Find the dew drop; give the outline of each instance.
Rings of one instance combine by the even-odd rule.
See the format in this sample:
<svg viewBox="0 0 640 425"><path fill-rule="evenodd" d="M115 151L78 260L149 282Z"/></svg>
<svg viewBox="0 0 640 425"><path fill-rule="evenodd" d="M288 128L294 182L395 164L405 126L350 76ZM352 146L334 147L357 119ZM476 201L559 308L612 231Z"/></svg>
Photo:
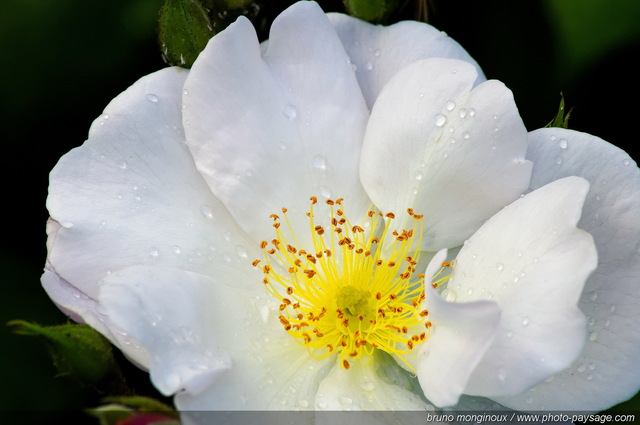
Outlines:
<svg viewBox="0 0 640 425"><path fill-rule="evenodd" d="M558 165L562 164L562 158L560 157L556 157L554 161L554 162Z"/></svg>
<svg viewBox="0 0 640 425"><path fill-rule="evenodd" d="M476 112L474 108L469 108L468 111L470 117L471 117L475 116Z"/></svg>
<svg viewBox="0 0 640 425"><path fill-rule="evenodd" d="M325 198L328 199L331 197L331 193L329 189L323 186L319 186L318 189L320 195Z"/></svg>
<svg viewBox="0 0 640 425"><path fill-rule="evenodd" d="M207 218L212 219L214 218L212 207L208 205L202 205L200 208L200 210L201 214Z"/></svg>
<svg viewBox="0 0 640 425"><path fill-rule="evenodd" d="M558 144L561 149L566 149L568 146L568 142L567 140L563 138L558 141Z"/></svg>
<svg viewBox="0 0 640 425"><path fill-rule="evenodd" d="M614 313L616 311L616 307L615 305L611 305L610 310L611 313Z"/></svg>
<svg viewBox="0 0 640 425"><path fill-rule="evenodd" d="M598 294L599 293L595 292L590 296L590 300L593 301L594 301L598 298Z"/></svg>
<svg viewBox="0 0 640 425"><path fill-rule="evenodd" d="M374 52L374 56L379 57L380 57L381 54L381 50L379 49L375 49Z"/></svg>
<svg viewBox="0 0 640 425"><path fill-rule="evenodd" d="M374 390L375 390L376 386L374 382L372 381L365 381L360 384L360 388L364 391L370 392Z"/></svg>
<svg viewBox="0 0 640 425"><path fill-rule="evenodd" d="M415 180L422 180L424 176L422 172L420 171L415 171L414 176Z"/></svg>
<svg viewBox="0 0 640 425"><path fill-rule="evenodd" d="M239 245L237 246L236 247L236 251L237 255L241 258L247 258L248 255L244 247Z"/></svg>
<svg viewBox="0 0 640 425"><path fill-rule="evenodd" d="M369 71L373 70L374 67L372 62L366 62L365 65L365 69Z"/></svg>
<svg viewBox="0 0 640 425"><path fill-rule="evenodd" d="M102 116L103 120L108 120L110 117L110 115L108 114L103 114Z"/></svg>
<svg viewBox="0 0 640 425"><path fill-rule="evenodd" d="M590 342L596 341L598 337L598 333L596 332L592 332L589 336L589 341L592 341Z"/></svg>
<svg viewBox="0 0 640 425"><path fill-rule="evenodd" d="M304 408L308 407L309 404L307 400L303 399L299 399L297 403L298 407Z"/></svg>
<svg viewBox="0 0 640 425"><path fill-rule="evenodd" d="M630 164L630 160L629 159L625 159L624 161L623 159L623 164L624 166L628 166Z"/></svg>
<svg viewBox="0 0 640 425"><path fill-rule="evenodd" d="M589 381L593 380L593 375L589 374L590 375L587 375L586 379Z"/></svg>
<svg viewBox="0 0 640 425"><path fill-rule="evenodd" d="M181 249L180 246L176 245L175 244L172 248L172 250L175 254L179 254L181 253Z"/></svg>
<svg viewBox="0 0 640 425"><path fill-rule="evenodd" d="M446 116L442 114L436 114L434 117L434 122L437 127L443 127L446 122Z"/></svg>
<svg viewBox="0 0 640 425"><path fill-rule="evenodd" d="M441 297L446 301L451 302L455 301L457 297L457 294L455 290L449 288L445 288L441 293Z"/></svg>
<svg viewBox="0 0 640 425"><path fill-rule="evenodd" d="M499 368L498 371L497 378L501 381L505 381L506 379L507 374L505 369L503 368Z"/></svg>
<svg viewBox="0 0 640 425"><path fill-rule="evenodd" d="M317 169L319 170L323 170L323 171L327 169L327 163L326 158L320 155L316 155L313 159L312 162L312 166Z"/></svg>
<svg viewBox="0 0 640 425"><path fill-rule="evenodd" d="M467 115L467 110L463 108L459 110L458 114L460 118L465 118Z"/></svg>
<svg viewBox="0 0 640 425"><path fill-rule="evenodd" d="M522 323L522 325L526 327L527 326L530 324L530 319L528 317L524 317L521 323Z"/></svg>
<svg viewBox="0 0 640 425"><path fill-rule="evenodd" d="M511 338L513 337L513 333L511 332L507 332L506 336L507 338Z"/></svg>
<svg viewBox="0 0 640 425"><path fill-rule="evenodd" d="M157 103L159 99L158 98L156 95L152 94L148 94L147 93L146 98L149 102L156 103Z"/></svg>
<svg viewBox="0 0 640 425"><path fill-rule="evenodd" d="M345 396L341 396L339 399L340 404L341 404L344 406L348 406L352 404L353 402L353 400L349 397Z"/></svg>
<svg viewBox="0 0 640 425"><path fill-rule="evenodd" d="M586 371L586 365L582 364L577 367L577 371L582 373L582 372Z"/></svg>
<svg viewBox="0 0 640 425"><path fill-rule="evenodd" d="M468 139L470 138L470 132L466 131L462 133L462 137L467 140Z"/></svg>
<svg viewBox="0 0 640 425"><path fill-rule="evenodd" d="M496 266L497 270L500 271L504 270L504 264L502 263L497 263Z"/></svg>
<svg viewBox="0 0 640 425"><path fill-rule="evenodd" d="M126 161L124 160L122 160L117 163L118 167L122 169L127 169L128 165Z"/></svg>
<svg viewBox="0 0 640 425"><path fill-rule="evenodd" d="M450 100L448 100L445 106L448 111L452 111L454 110L456 105L454 101Z"/></svg>
<svg viewBox="0 0 640 425"><path fill-rule="evenodd" d="M287 105L284 109L283 112L285 116L291 120L294 120L297 116L297 112L296 108L291 105Z"/></svg>
<svg viewBox="0 0 640 425"><path fill-rule="evenodd" d="M153 247L149 249L148 254L152 257L157 257L159 256L159 252L157 248Z"/></svg>

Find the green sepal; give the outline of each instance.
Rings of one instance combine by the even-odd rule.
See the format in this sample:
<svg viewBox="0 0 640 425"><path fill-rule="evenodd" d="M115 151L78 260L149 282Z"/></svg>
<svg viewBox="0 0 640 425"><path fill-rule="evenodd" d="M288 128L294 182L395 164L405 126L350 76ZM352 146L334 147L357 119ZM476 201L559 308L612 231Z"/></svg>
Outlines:
<svg viewBox="0 0 640 425"><path fill-rule="evenodd" d="M567 129L568 127L568 121L570 117L571 111L570 109L565 115L565 107L564 96L561 92L561 97L558 111L555 118L545 126L545 128L556 127Z"/></svg>
<svg viewBox="0 0 640 425"><path fill-rule="evenodd" d="M109 341L89 326L84 324L69 324L53 326L42 326L22 320L14 320L7 323L12 332L18 334L36 336L44 338L49 352L58 371L59 375L71 377L86 385L94 385L114 369L116 365L113 355L112 347Z"/></svg>
<svg viewBox="0 0 640 425"><path fill-rule="evenodd" d="M127 425L129 420L133 423L133 418L138 416L138 423L144 422L150 425L179 425L179 414L171 407L161 402L151 398L143 396L112 396L107 397L102 400L106 404L98 407L86 410L87 413L94 417L98 418L100 425ZM142 415L149 419L154 418L150 422L140 421Z"/></svg>
<svg viewBox="0 0 640 425"><path fill-rule="evenodd" d="M379 23L383 22L392 14L396 12L399 4L398 0L343 0L346 9L349 14L357 18L373 23Z"/></svg>
<svg viewBox="0 0 640 425"><path fill-rule="evenodd" d="M190 68L199 54L206 46L209 40L215 33L207 10L199 0L166 0L159 11L158 38L163 58L168 64L185 68Z"/></svg>
<svg viewBox="0 0 640 425"><path fill-rule="evenodd" d="M156 412L152 413L136 411L136 410L117 403L113 403L86 410L86 413L98 419L100 425L124 425L144 423L147 425L180 425L177 414L171 415L166 412Z"/></svg>
<svg viewBox="0 0 640 425"><path fill-rule="evenodd" d="M115 404L126 407L130 409L138 411L163 413L169 416L178 417L178 413L172 407L152 398L143 396L139 396L114 396L106 397L102 400L107 403Z"/></svg>

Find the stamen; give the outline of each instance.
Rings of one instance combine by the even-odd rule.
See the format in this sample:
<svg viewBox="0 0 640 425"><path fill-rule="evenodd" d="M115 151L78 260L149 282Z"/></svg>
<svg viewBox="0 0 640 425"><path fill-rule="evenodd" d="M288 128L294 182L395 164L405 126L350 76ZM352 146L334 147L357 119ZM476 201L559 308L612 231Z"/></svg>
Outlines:
<svg viewBox="0 0 640 425"><path fill-rule="evenodd" d="M270 216L276 236L271 242L261 241L260 246L264 253L264 265L260 266L261 260L255 260L251 263L263 271L265 288L281 302L279 320L285 330L307 349L313 358L323 358L334 353L339 355L341 368L349 369L352 361L364 355L371 355L376 348L401 358L427 339L431 323L426 321L427 311L422 309L424 274L415 274L422 232L422 217L409 208L406 213L414 223L411 229L393 230L390 225L397 216L393 213L367 212L362 223L350 224L342 198L324 201L329 211L329 225L325 227L317 222L313 211L319 200L313 195L310 199L309 226L312 246L301 248L285 208L281 208L282 218L274 213Z"/></svg>

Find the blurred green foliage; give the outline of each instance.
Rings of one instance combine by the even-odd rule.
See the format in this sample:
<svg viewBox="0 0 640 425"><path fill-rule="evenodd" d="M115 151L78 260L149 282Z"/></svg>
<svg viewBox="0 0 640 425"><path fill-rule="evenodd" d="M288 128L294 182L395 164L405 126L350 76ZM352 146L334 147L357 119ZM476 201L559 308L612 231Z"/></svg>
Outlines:
<svg viewBox="0 0 640 425"><path fill-rule="evenodd" d="M45 207L48 173L61 155L84 141L90 124L112 98L142 76L165 66L157 40L157 18L163 0L1 0L0 5L0 51L5 62L0 70L0 117L2 132L2 179L5 183L3 217L7 227L0 250L0 268L4 293L0 310L0 324L13 319L24 319L48 325L62 324L66 319L48 299L38 282L46 256L44 227L48 215ZM481 65L488 77L502 80L513 91L525 124L531 129L543 126L556 115L559 93L564 92L567 106L572 107L571 128L596 134L633 154L635 122L624 120L624 114L611 121L611 109L635 111L638 88L630 62L640 51L640 3L636 0L546 0L538 2L429 0L408 2L401 17L407 18L426 3L430 22L462 44ZM1 420L6 423L28 423L24 417L8 422L7 411L20 416L27 410L44 411L48 424L69 423L80 414L80 420L90 424L81 409L99 405L100 395L67 379L55 377L56 372L40 341L10 334L6 327L0 328L0 374L4 383L0 399ZM261 13L255 18L262 39L271 20L291 2L282 0L261 3ZM146 374L129 365L123 372L131 385L142 393L155 394ZM345 11L341 0L319 2L328 11ZM637 399L617 409L640 411Z"/></svg>

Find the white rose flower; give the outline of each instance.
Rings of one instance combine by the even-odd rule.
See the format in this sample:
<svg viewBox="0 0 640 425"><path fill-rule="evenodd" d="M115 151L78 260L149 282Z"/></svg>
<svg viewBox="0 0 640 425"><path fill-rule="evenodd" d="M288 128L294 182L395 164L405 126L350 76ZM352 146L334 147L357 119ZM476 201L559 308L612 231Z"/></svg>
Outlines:
<svg viewBox="0 0 640 425"><path fill-rule="evenodd" d="M48 258L42 282L49 295L67 314L98 329L136 363L149 370L153 384L182 410L358 409L417 410L456 405L466 395L487 397L513 409L600 410L631 397L639 388L640 337L636 323L639 312L640 172L628 155L597 137L569 130L543 129L527 134L509 90L498 81L486 81L478 66L456 42L426 24L404 22L388 27L374 26L340 14L324 14L314 2L299 2L275 19L268 42L260 44L249 21L242 18L212 39L190 70L169 68L144 77L110 103L91 128L87 142L65 155L51 173L49 193ZM445 264L447 249L458 252L456 259Z"/></svg>

